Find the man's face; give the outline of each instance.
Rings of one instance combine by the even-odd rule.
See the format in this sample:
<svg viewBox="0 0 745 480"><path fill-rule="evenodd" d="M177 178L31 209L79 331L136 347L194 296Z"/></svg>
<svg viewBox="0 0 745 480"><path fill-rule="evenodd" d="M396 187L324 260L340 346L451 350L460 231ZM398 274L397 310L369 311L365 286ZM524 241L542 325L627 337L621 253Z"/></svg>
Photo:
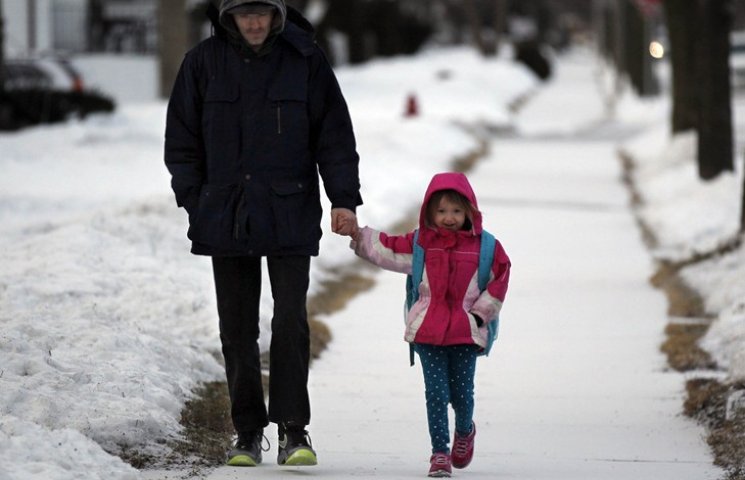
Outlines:
<svg viewBox="0 0 745 480"><path fill-rule="evenodd" d="M274 9L267 9L257 13L237 13L233 15L236 25L242 36L254 50L259 49L267 38L270 32L274 16Z"/></svg>

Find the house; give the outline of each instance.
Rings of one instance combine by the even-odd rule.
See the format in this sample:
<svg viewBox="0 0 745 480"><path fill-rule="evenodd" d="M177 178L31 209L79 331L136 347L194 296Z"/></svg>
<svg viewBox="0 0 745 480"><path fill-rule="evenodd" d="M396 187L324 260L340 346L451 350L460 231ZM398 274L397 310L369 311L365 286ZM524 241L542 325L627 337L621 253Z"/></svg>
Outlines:
<svg viewBox="0 0 745 480"><path fill-rule="evenodd" d="M157 46L157 0L1 0L5 22L5 47L7 57L23 56L33 53L58 52L73 53L102 51L136 53L155 53Z"/></svg>

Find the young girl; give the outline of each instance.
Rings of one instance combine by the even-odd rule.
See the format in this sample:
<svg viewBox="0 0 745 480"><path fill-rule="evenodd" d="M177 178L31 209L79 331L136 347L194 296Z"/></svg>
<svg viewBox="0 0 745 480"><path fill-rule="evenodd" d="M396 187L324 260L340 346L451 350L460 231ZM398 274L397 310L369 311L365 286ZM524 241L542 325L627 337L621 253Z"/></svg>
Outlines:
<svg viewBox="0 0 745 480"><path fill-rule="evenodd" d="M487 288L483 291L479 290L477 279L482 227L482 217L473 191L465 175L458 173L441 173L434 176L427 189L420 213L417 243L424 249L424 270L419 288L419 297L407 313L405 339L412 344L421 361L424 377L428 423L432 446L429 477L450 477L451 467L464 468L472 461L476 428L472 418L474 409L474 379L476 359L487 345L488 322L496 321L508 286L510 260L497 241ZM354 231L351 245L357 255L385 269L408 274L412 273L414 232L399 236L394 236L365 227ZM453 405L455 416L455 430L452 453L449 446L448 403Z"/></svg>

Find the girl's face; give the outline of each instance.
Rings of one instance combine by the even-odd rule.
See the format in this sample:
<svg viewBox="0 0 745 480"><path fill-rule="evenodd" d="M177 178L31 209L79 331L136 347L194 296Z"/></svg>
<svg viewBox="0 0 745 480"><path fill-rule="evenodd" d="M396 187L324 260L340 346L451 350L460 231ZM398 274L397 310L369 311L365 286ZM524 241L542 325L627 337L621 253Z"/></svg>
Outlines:
<svg viewBox="0 0 745 480"><path fill-rule="evenodd" d="M458 204L451 201L446 197L442 197L433 212L433 223L438 227L450 230L457 231L463 227L466 219L466 212L464 208Z"/></svg>

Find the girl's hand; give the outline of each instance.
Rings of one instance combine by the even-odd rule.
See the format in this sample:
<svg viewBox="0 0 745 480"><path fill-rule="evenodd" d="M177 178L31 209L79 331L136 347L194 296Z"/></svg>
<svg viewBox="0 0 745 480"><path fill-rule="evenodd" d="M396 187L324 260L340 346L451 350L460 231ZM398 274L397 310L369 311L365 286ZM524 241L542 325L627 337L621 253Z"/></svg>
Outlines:
<svg viewBox="0 0 745 480"><path fill-rule="evenodd" d="M361 230L359 226L355 225L353 230L350 235L352 239L354 242L358 242L361 234Z"/></svg>

